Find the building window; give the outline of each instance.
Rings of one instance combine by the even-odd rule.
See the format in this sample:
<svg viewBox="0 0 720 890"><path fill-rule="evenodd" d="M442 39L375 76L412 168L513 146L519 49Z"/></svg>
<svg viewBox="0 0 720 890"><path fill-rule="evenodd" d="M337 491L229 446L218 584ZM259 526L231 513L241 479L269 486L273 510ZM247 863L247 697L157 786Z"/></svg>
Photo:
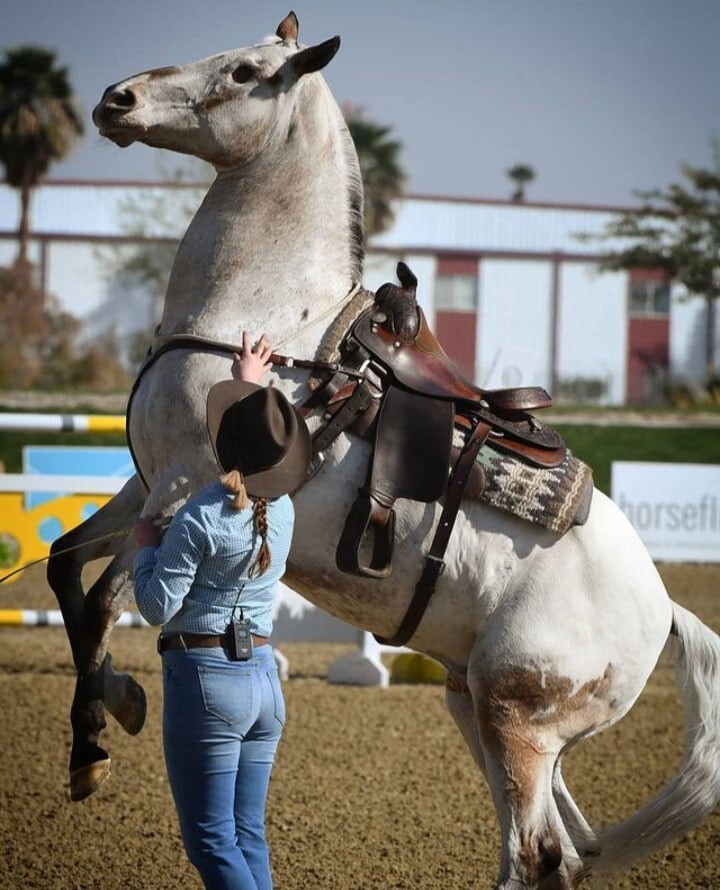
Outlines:
<svg viewBox="0 0 720 890"><path fill-rule="evenodd" d="M662 270L653 270L635 269L630 271L628 313L634 316L642 315L647 316L668 316L670 309L670 283Z"/></svg>
<svg viewBox="0 0 720 890"><path fill-rule="evenodd" d="M438 256L434 290L435 333L442 346L464 376L470 381L474 381L475 365L479 261L477 256L459 255L455 254Z"/></svg>
<svg viewBox="0 0 720 890"><path fill-rule="evenodd" d="M475 312L477 308L478 296L478 257L458 256L439 256L435 281L434 304L436 311L461 312Z"/></svg>
<svg viewBox="0 0 720 890"><path fill-rule="evenodd" d="M477 304L477 276L459 275L441 275L436 276L434 302L436 310L445 311L475 311Z"/></svg>

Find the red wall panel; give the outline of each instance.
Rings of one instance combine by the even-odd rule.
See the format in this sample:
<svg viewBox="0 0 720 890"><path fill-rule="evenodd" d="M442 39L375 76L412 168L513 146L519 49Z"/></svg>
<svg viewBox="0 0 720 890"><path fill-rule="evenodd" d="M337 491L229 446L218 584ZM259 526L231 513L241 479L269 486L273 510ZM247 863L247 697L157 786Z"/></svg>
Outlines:
<svg viewBox="0 0 720 890"><path fill-rule="evenodd" d="M473 277L477 277L479 261L477 255L464 255L460 254L450 255L439 254L437 258L437 275L468 275Z"/></svg>
<svg viewBox="0 0 720 890"><path fill-rule="evenodd" d="M435 333L446 353L454 360L462 374L470 381L474 381L475 377L476 319L476 312L446 311L436 310L435 319Z"/></svg>
<svg viewBox="0 0 720 890"><path fill-rule="evenodd" d="M638 316L629 318L628 357L627 390L626 397L628 404L643 404L651 394L650 381L653 368L667 369L669 365L669 317Z"/></svg>

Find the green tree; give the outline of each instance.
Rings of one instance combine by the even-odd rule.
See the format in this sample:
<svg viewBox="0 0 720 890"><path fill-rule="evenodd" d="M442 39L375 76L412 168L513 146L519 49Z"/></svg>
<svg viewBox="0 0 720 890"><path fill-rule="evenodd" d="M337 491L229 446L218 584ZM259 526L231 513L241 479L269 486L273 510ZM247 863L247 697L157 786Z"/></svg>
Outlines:
<svg viewBox="0 0 720 890"><path fill-rule="evenodd" d="M54 52L37 46L22 46L6 50L5 60L0 65L0 158L9 184L20 191L19 251L18 262L26 264L30 225L30 204L32 191L47 171L52 162L62 159L84 131L82 118L68 79L67 68L56 66Z"/></svg>
<svg viewBox="0 0 720 890"><path fill-rule="evenodd" d="M526 164L517 164L507 170L506 174L515 186L515 190L512 195L512 200L521 202L525 200L525 187L536 178L536 174L533 168Z"/></svg>
<svg viewBox="0 0 720 890"><path fill-rule="evenodd" d="M129 238L136 238L145 243L135 246L114 264L114 270L127 285L139 284L147 288L157 305L161 309L171 267L181 239L212 181L214 171L208 163L190 157L172 170L160 167L159 179L165 184L159 189L148 189L126 198L119 206L121 230Z"/></svg>
<svg viewBox="0 0 720 890"><path fill-rule="evenodd" d="M118 348L110 334L91 344L77 345L82 325L78 319L61 309L53 295L42 293L33 280L32 268L27 264L16 263L12 268L0 267L0 389L36 389L51 390L74 388L91 388L97 391L121 390L127 387L129 379L117 358Z"/></svg>
<svg viewBox="0 0 720 890"><path fill-rule="evenodd" d="M703 298L706 305L706 319L704 357L708 378L715 376L715 321L714 302L720 295L720 140L713 141L713 167L708 169L683 164L680 168L685 182L670 184L667 188L635 192L642 204L619 214L607 226L600 240L626 243L624 247L608 251L600 267L605 270L619 270L637 268L663 269L669 279L683 285L689 294Z"/></svg>
<svg viewBox="0 0 720 890"><path fill-rule="evenodd" d="M343 109L347 124L358 154L364 190L364 228L367 236L379 234L389 229L394 220L393 202L403 194L407 178L400 162L401 143L390 137L391 127L378 125L367 119L360 108L346 102Z"/></svg>

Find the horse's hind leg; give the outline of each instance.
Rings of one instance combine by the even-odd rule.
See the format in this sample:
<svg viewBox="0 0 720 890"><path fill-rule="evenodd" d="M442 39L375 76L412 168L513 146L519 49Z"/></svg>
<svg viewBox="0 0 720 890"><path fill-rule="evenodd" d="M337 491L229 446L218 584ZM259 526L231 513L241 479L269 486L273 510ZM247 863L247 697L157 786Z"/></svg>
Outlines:
<svg viewBox="0 0 720 890"><path fill-rule="evenodd" d="M450 674L446 686L446 707L454 719L474 759L488 780L503 831L504 856L498 887L504 890L541 886L546 890L569 888L573 884L564 871L568 855L573 859L570 844L570 833L564 832L561 820L562 810L558 813L552 803L553 794L569 802L566 809L586 828L590 836L594 837L564 785L559 768L559 761L552 752L542 753L523 745L514 733L493 723L481 738L481 726L487 725L480 713L487 703L474 701L467 684ZM517 857L511 850L522 850L522 875L513 877L512 863Z"/></svg>
<svg viewBox="0 0 720 890"><path fill-rule="evenodd" d="M552 783L554 798L564 824L579 856L584 860L585 858L599 855L601 851L601 845L595 833L585 818L567 789L561 772L561 757L557 757L555 764Z"/></svg>
<svg viewBox="0 0 720 890"><path fill-rule="evenodd" d="M445 700L446 708L453 718L465 741L473 757L483 774L486 770L483 750L479 735L477 718L474 703L464 678L450 672L446 681Z"/></svg>
<svg viewBox="0 0 720 890"><path fill-rule="evenodd" d="M551 711L542 677L532 678L527 672L488 666L472 663L468 677L473 699L476 722L486 775L499 821L502 839L502 855L496 890L526 890L539 887L556 890L569 890L575 886L582 864L556 802L553 785L557 760L563 746L553 721L543 717Z"/></svg>
<svg viewBox="0 0 720 890"><path fill-rule="evenodd" d="M481 733L488 781L500 824L502 839L502 855L497 890L525 890L543 885L566 889L572 886L559 871L564 859L562 823L552 795L552 777L556 753L552 751L543 751L517 733L517 727L497 723L481 717Z"/></svg>

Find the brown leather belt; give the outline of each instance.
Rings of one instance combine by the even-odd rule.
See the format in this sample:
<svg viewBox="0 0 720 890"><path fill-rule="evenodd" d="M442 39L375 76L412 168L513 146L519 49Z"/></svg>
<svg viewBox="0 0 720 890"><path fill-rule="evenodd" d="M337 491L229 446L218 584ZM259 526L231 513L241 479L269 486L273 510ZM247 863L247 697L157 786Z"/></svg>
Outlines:
<svg viewBox="0 0 720 890"><path fill-rule="evenodd" d="M161 654L166 651L173 650L183 650L193 648L207 648L230 647L230 634L216 635L204 635L189 633L181 633L166 636L161 634L158 638L157 645L157 651ZM270 638L251 634L253 646L258 647L268 644Z"/></svg>

